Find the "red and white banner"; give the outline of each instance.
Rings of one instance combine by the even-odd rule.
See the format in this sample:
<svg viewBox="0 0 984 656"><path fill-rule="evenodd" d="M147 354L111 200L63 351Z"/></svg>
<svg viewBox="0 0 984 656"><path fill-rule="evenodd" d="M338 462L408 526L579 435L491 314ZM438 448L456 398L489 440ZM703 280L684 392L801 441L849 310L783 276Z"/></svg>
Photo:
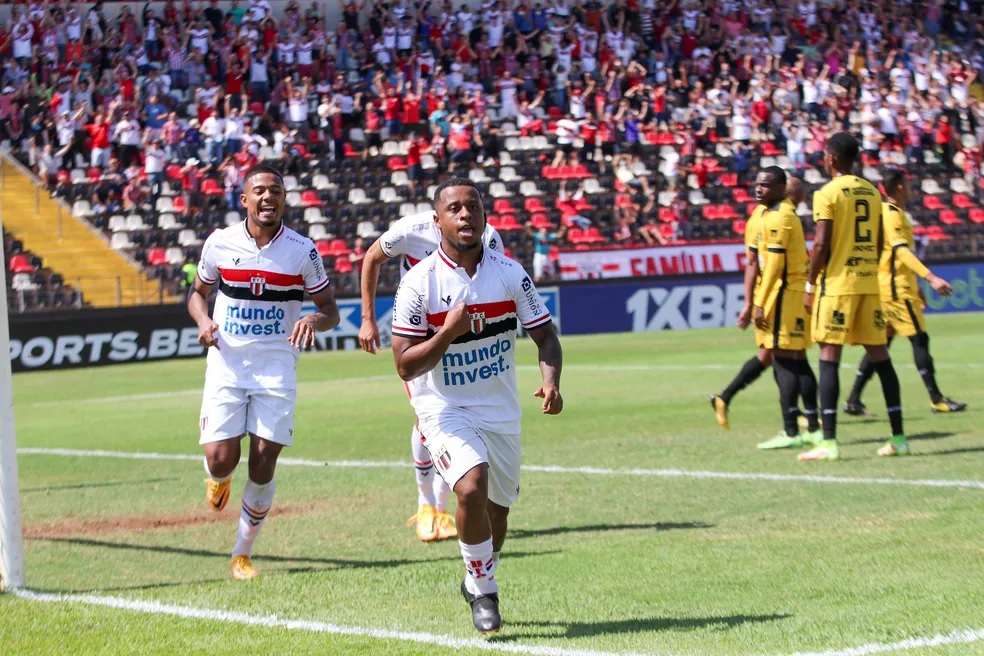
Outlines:
<svg viewBox="0 0 984 656"><path fill-rule="evenodd" d="M678 246L666 246L632 249L580 251L562 251L559 255L560 272L562 280L573 280L605 278L653 277L707 273L734 272L743 271L745 264L745 248L742 242L709 244L682 244Z"/></svg>

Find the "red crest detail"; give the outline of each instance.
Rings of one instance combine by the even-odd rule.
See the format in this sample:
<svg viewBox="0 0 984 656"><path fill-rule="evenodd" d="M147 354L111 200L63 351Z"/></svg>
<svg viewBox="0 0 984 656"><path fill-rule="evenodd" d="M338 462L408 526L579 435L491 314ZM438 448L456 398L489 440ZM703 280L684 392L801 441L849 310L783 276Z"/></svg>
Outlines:
<svg viewBox="0 0 984 656"><path fill-rule="evenodd" d="M266 278L263 276L257 275L255 276L251 276L250 281L250 291L255 296L261 296L265 290Z"/></svg>

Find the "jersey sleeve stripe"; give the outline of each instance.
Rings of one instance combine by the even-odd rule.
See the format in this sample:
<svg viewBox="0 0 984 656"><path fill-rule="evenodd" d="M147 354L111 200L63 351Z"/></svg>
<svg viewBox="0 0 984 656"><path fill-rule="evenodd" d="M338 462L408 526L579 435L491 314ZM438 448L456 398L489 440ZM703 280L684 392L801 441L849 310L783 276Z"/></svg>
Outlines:
<svg viewBox="0 0 984 656"><path fill-rule="evenodd" d="M306 288L306 291L310 294L314 294L319 292L329 287L331 282L329 278L326 277L321 284L317 285L312 288Z"/></svg>
<svg viewBox="0 0 984 656"><path fill-rule="evenodd" d="M397 326L392 326L392 334L404 337L413 338L415 339L427 336L428 331L408 328Z"/></svg>
<svg viewBox="0 0 984 656"><path fill-rule="evenodd" d="M201 272L202 271L198 271L197 274L199 279L204 283L208 285L213 285L213 284L218 281L215 279L209 280L204 277Z"/></svg>
<svg viewBox="0 0 984 656"><path fill-rule="evenodd" d="M786 249L782 247L768 247L768 252L777 253L785 253Z"/></svg>
<svg viewBox="0 0 984 656"><path fill-rule="evenodd" d="M551 316L549 312L548 312L528 323L524 323L523 325L525 329L535 328L545 324L551 321Z"/></svg>
<svg viewBox="0 0 984 656"><path fill-rule="evenodd" d="M255 269L245 269L219 268L220 275L225 282L232 283L251 283L252 277L260 277L264 278L267 284L282 287L303 286L304 282L303 276L299 274L286 274Z"/></svg>

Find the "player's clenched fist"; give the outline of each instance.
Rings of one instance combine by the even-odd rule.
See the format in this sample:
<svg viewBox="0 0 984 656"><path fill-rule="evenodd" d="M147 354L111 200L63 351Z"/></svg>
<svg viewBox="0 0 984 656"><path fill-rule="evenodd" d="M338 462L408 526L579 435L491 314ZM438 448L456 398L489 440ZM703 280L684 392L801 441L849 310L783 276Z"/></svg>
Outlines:
<svg viewBox="0 0 984 656"><path fill-rule="evenodd" d="M218 348L217 332L219 331L219 326L213 321L209 319L199 323L198 327L199 329L198 341L203 347L208 348L213 346Z"/></svg>
<svg viewBox="0 0 984 656"><path fill-rule="evenodd" d="M559 391L556 387L540 387L533 395L543 399L542 410L544 414L557 415L563 410L563 399Z"/></svg>
<svg viewBox="0 0 984 656"><path fill-rule="evenodd" d="M454 339L470 331L470 321L469 312L466 303L462 301L448 312L442 330L448 334Z"/></svg>

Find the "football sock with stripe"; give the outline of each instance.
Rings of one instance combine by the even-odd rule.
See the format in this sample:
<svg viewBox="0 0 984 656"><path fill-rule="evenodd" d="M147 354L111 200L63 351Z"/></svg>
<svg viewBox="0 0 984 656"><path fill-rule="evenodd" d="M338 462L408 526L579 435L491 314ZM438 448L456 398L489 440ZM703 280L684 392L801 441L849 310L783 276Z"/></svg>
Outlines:
<svg viewBox="0 0 984 656"><path fill-rule="evenodd" d="M412 454L414 462L416 479L418 490L418 506L428 505L436 506L434 490L434 469L431 454L423 443L419 429L415 425L411 435Z"/></svg>
<svg viewBox="0 0 984 656"><path fill-rule="evenodd" d="M900 391L900 384L894 367L890 359L874 363L874 368L880 379L893 436L904 435Z"/></svg>
<svg viewBox="0 0 984 656"><path fill-rule="evenodd" d="M727 387L719 396L723 399L726 404L729 404L733 396L759 378L759 377L766 368L757 357L753 357L744 363L739 373Z"/></svg>
<svg viewBox="0 0 984 656"><path fill-rule="evenodd" d="M494 556L492 537L477 545L469 545L459 541L460 549L467 572L465 583L468 591L476 595L485 595L498 593L498 586L494 576L497 562Z"/></svg>
<svg viewBox="0 0 984 656"><path fill-rule="evenodd" d="M804 358L796 361L796 370L799 383L799 393L803 406L803 414L806 418L808 423L807 430L812 433L820 430L820 426L817 403L818 385L816 377L808 360Z"/></svg>
<svg viewBox="0 0 984 656"><path fill-rule="evenodd" d="M821 360L819 364L819 399L822 416L823 440L836 440L837 408L839 393L839 363Z"/></svg>
<svg viewBox="0 0 984 656"><path fill-rule="evenodd" d="M938 387L935 378L935 370L933 360L929 352L929 335L926 333L919 333L909 338L912 344L914 359L917 368L933 403L938 403L943 400L943 396Z"/></svg>
<svg viewBox="0 0 984 656"><path fill-rule="evenodd" d="M788 358L774 357L773 362L775 377L779 390L779 397L785 433L789 437L796 437L799 432L797 421L798 414L797 401L799 394L799 382L797 374L797 361Z"/></svg>
<svg viewBox="0 0 984 656"><path fill-rule="evenodd" d="M241 555L251 555L253 545L260 531L273 502L276 485L274 480L262 485L256 483L248 479L243 492L241 513L238 531L238 538L232 553L233 557Z"/></svg>

